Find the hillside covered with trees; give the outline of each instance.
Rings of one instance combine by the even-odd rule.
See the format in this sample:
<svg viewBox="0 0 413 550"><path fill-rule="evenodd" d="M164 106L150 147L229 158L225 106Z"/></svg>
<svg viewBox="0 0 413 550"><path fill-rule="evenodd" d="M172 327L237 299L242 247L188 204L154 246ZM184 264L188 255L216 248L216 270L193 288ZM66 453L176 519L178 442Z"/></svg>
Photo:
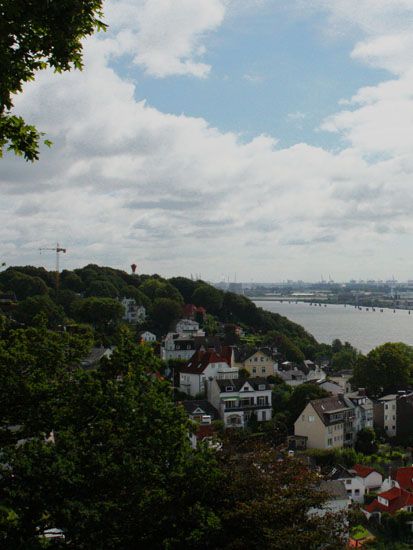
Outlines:
<svg viewBox="0 0 413 550"><path fill-rule="evenodd" d="M109 343L122 319L123 309L119 301L122 297L132 298L147 309L148 319L145 327L153 331L160 337L168 331L175 321L182 317L182 306L189 303L204 307L208 313L203 326L209 334L214 334L222 324L227 325L227 330L231 332L231 326L238 325L250 334L272 341L292 360L300 360L314 357L320 349L315 339L300 326L277 314L266 311L258 307L246 297L229 292L224 292L201 280L196 281L182 277L165 279L157 275L133 275L117 269L91 265L71 271L65 270L60 274L58 290L56 273L32 266L20 266L10 267L0 273L0 292L16 294L17 302L11 315L17 322L31 326L39 313L46 317L49 329L64 324L78 323L91 325L95 330L97 340L102 339Z"/></svg>

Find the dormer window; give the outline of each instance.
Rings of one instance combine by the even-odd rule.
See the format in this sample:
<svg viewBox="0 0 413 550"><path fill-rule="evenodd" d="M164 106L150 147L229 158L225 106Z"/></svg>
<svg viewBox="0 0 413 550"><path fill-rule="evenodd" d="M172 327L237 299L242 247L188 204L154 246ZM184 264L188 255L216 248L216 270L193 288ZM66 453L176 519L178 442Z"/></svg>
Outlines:
<svg viewBox="0 0 413 550"><path fill-rule="evenodd" d="M260 384L258 387L259 390L265 390L266 388L265 384Z"/></svg>
<svg viewBox="0 0 413 550"><path fill-rule="evenodd" d="M228 392L234 391L234 387L232 386L226 386L225 390Z"/></svg>

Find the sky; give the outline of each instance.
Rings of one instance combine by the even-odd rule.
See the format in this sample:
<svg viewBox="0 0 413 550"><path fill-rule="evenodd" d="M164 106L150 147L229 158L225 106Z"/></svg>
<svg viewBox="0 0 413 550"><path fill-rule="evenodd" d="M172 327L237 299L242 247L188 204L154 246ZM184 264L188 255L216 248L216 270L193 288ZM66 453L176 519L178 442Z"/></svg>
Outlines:
<svg viewBox="0 0 413 550"><path fill-rule="evenodd" d="M84 41L84 70L57 75L45 70L15 98L15 112L38 127L54 145L41 150L41 160L33 164L7 153L0 163L1 262L54 268L54 253L39 253L39 248L60 244L68 248L60 267L69 269L92 263L127 269L135 262L140 273L158 273L165 276L200 274L204 279L268 282L290 279L319 280L322 275L338 281L352 278L413 280L413 257L410 253L413 233L413 6L411 0L108 0L105 5L106 31Z"/></svg>

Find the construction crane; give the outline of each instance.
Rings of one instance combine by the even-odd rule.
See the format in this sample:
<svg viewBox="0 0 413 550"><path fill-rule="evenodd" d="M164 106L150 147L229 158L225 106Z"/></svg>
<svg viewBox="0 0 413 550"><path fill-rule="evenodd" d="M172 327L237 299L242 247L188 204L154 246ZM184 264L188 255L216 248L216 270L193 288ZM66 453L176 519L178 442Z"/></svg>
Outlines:
<svg viewBox="0 0 413 550"><path fill-rule="evenodd" d="M54 251L56 254L56 280L55 284L56 288L56 292L57 294L59 288L60 262L60 253L66 253L67 249L65 248L60 247L59 243L57 243L56 247L46 248L39 248L40 253L43 251Z"/></svg>

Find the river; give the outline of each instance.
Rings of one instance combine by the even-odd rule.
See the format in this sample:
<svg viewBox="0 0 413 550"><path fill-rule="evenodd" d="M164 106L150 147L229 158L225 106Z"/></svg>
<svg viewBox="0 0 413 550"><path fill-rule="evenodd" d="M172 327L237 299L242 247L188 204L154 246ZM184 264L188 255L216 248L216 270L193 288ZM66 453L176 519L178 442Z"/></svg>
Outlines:
<svg viewBox="0 0 413 550"><path fill-rule="evenodd" d="M272 312L276 312L301 325L320 342L331 344L332 340L339 338L342 342L347 341L365 354L375 347L386 342L403 342L413 346L413 310L410 316L407 310L396 310L394 314L392 309L383 309L382 314L377 307L374 313L371 308L359 310L353 306L333 305L311 306L307 303L292 303L260 300L255 302L257 306Z"/></svg>

